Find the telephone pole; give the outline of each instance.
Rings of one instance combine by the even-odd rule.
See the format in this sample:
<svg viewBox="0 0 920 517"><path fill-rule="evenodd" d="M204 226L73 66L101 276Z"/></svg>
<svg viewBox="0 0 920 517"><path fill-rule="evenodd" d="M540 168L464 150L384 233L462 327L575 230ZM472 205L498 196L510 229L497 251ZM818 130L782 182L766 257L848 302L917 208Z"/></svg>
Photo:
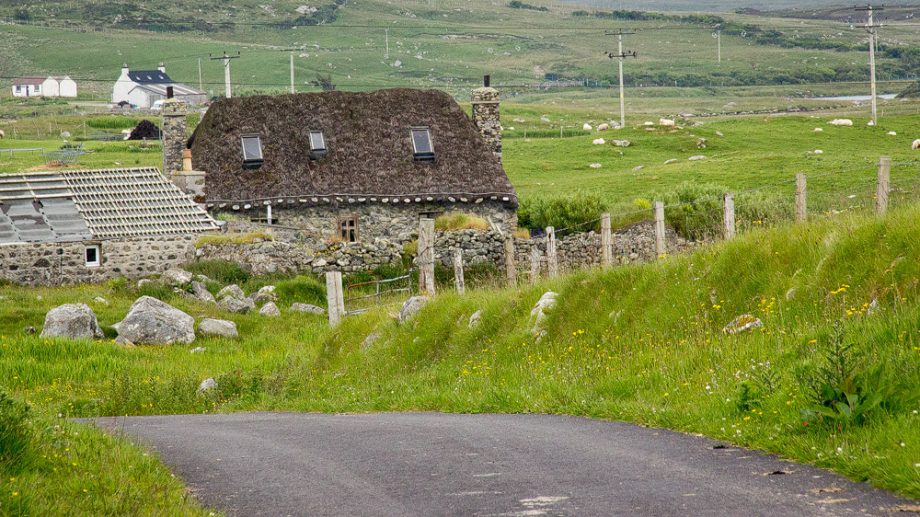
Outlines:
<svg viewBox="0 0 920 517"><path fill-rule="evenodd" d="M235 56L228 55L226 51L220 56L214 57L209 54L209 58L212 60L222 60L224 65L225 85L225 97L230 99L232 93L230 75L230 64L232 59L241 58L239 51Z"/></svg>
<svg viewBox="0 0 920 517"><path fill-rule="evenodd" d="M198 61L198 69L199 87L199 91L204 91L203 88L202 74L201 63L201 59L199 56Z"/></svg>
<svg viewBox="0 0 920 517"><path fill-rule="evenodd" d="M721 33L722 31L721 26L718 26L712 36L717 40L717 58L719 65L722 61L721 50Z"/></svg>
<svg viewBox="0 0 920 517"><path fill-rule="evenodd" d="M617 58L618 60L619 92L620 114L620 127L625 129L625 97L624 82L623 65L625 57L637 57L636 51L624 52L623 47L623 36L629 34L635 34L635 32L627 32L620 30L617 31L606 31L604 35L616 35L618 38L618 51L616 55L607 51L607 55L610 59Z"/></svg>
<svg viewBox="0 0 920 517"><path fill-rule="evenodd" d="M294 59L294 55L292 51L290 54L290 93L292 94L296 93L295 90L295 80Z"/></svg>
<svg viewBox="0 0 920 517"><path fill-rule="evenodd" d="M877 98L876 75L875 50L877 38L877 28L882 25L875 25L873 16L875 9L880 11L884 9L880 7L874 8L870 5L854 9L857 11L867 11L867 22L865 26L867 32L869 36L869 55L870 77L871 103L871 126L877 126Z"/></svg>
<svg viewBox="0 0 920 517"><path fill-rule="evenodd" d="M385 59L388 61L389 57L388 33L389 29L385 27Z"/></svg>

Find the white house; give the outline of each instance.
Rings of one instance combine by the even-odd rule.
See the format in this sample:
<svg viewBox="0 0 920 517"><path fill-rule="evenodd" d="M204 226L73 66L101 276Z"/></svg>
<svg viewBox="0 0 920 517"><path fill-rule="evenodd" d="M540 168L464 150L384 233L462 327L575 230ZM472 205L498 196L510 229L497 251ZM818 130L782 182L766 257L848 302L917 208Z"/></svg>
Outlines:
<svg viewBox="0 0 920 517"><path fill-rule="evenodd" d="M191 105L197 105L206 102L207 97L205 93L185 85L177 83L166 74L165 65L161 62L157 70L139 70L131 71L127 64L123 65L120 76L114 85L112 99L113 104L126 102L133 106L141 108L150 108L155 101L165 99L167 95L167 88L172 86L174 96Z"/></svg>
<svg viewBox="0 0 920 517"><path fill-rule="evenodd" d="M48 76L44 77L24 77L13 80L12 93L14 97L77 97L77 84L68 76Z"/></svg>

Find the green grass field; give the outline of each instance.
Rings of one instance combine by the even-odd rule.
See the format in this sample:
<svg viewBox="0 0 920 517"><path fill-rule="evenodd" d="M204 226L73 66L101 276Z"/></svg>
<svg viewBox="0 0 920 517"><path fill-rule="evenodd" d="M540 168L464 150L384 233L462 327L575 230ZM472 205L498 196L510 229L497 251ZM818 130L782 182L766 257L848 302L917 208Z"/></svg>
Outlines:
<svg viewBox="0 0 920 517"><path fill-rule="evenodd" d="M351 318L331 332L323 316L283 315L281 322L252 315L228 315L153 285L140 292L121 282L75 288L4 288L0 308L0 380L16 401L28 401L34 414L23 426L12 426L4 402L4 449L17 429L24 426L27 446L1 466L9 481L0 492L0 508L42 514L53 512L116 514L132 505L168 513L194 513L200 510L158 464L126 444L60 419L77 416L220 412L249 410L519 412L559 413L626 421L698 433L824 467L912 497L920 497L920 393L920 333L918 218L920 209L913 205L880 220L863 216L842 216L802 226L753 231L737 239L653 264L582 272L522 289L476 289L464 298L445 291L412 324L396 325L389 307ZM26 326L40 327L46 310L65 302L90 302L106 329L121 318L134 298L144 293L157 295L196 317L229 316L239 324L241 340L203 339L193 344L207 349L193 355L186 346L122 348L108 340L93 343L43 339L23 332ZM294 300L315 301L323 296L320 282L301 277L271 280L279 286L283 311ZM542 293L550 289L559 293L559 305L547 321L545 338L537 341L530 332L529 310ZM721 327L744 312L762 319L764 329L736 336L723 335ZM195 394L199 381L215 377L219 388L205 395ZM467 318L480 308L484 313L479 327L468 329ZM373 331L380 335L374 345L361 345ZM248 282L249 291L269 279ZM90 301L105 296L107 305Z"/></svg>

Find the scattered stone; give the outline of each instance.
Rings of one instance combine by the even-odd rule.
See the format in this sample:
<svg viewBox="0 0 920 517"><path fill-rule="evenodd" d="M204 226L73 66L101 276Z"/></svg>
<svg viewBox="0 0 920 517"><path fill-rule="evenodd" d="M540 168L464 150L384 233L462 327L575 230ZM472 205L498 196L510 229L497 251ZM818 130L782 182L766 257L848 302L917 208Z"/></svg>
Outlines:
<svg viewBox="0 0 920 517"><path fill-rule="evenodd" d="M276 288L274 285L266 285L259 289L255 295L253 295L253 300L257 305L262 304L266 302L275 302L279 299L275 292Z"/></svg>
<svg viewBox="0 0 920 517"><path fill-rule="evenodd" d="M268 302L262 306L259 312L260 316L273 317L277 317L281 315L280 310L274 302Z"/></svg>
<svg viewBox="0 0 920 517"><path fill-rule="evenodd" d="M669 159L664 162L665 165L676 163L680 160L676 159Z"/></svg>
<svg viewBox="0 0 920 517"><path fill-rule="evenodd" d="M642 124L646 127L651 127L655 125L654 122L648 121L646 121Z"/></svg>
<svg viewBox="0 0 920 517"><path fill-rule="evenodd" d="M699 137L696 143L696 147L699 149L705 149L707 148L707 144L708 142L706 138L700 138Z"/></svg>
<svg viewBox="0 0 920 517"><path fill-rule="evenodd" d="M192 273L181 269L170 269L161 274L161 281L167 285L179 287L187 285L192 281L193 277Z"/></svg>
<svg viewBox="0 0 920 517"><path fill-rule="evenodd" d="M812 151L812 154L816 155L820 155L824 153L824 151L820 149L815 149L817 150Z"/></svg>
<svg viewBox="0 0 920 517"><path fill-rule="evenodd" d="M644 169L644 166L642 165L640 165L635 167L631 170L634 172L638 172Z"/></svg>
<svg viewBox="0 0 920 517"><path fill-rule="evenodd" d="M151 284L154 282L150 279L144 278L145 279L141 279L137 282L136 287L139 289L143 288L143 287Z"/></svg>
<svg viewBox="0 0 920 517"><path fill-rule="evenodd" d="M584 123L583 126L583 130L587 131L591 131L593 129L591 125L588 123Z"/></svg>
<svg viewBox="0 0 920 517"><path fill-rule="evenodd" d="M734 335L758 328L764 327L762 321L750 314L744 314L737 317L722 329L724 334Z"/></svg>
<svg viewBox="0 0 920 517"><path fill-rule="evenodd" d="M202 353L206 351L206 347L202 347L198 346L200 347L196 347L190 350L190 353L195 354Z"/></svg>
<svg viewBox="0 0 920 517"><path fill-rule="evenodd" d="M205 318L199 323L198 332L201 336L213 337L234 338L239 337L237 326L233 321L208 318Z"/></svg>
<svg viewBox="0 0 920 517"><path fill-rule="evenodd" d="M601 138L597 138L592 141L592 144L597 145L602 145L606 143L605 139Z"/></svg>
<svg viewBox="0 0 920 517"><path fill-rule="evenodd" d="M103 337L103 333L98 323L96 316L90 307L85 304L64 304L49 311L46 315L41 336L44 338L59 337L73 339L97 339Z"/></svg>
<svg viewBox="0 0 920 517"><path fill-rule="evenodd" d="M321 307L315 305L303 303L293 303L290 308L291 311L301 313L319 314L320 315L325 314L325 309Z"/></svg>
<svg viewBox="0 0 920 517"><path fill-rule="evenodd" d="M120 336L135 344L166 345L177 343L189 344L195 341L194 319L189 315L158 299L148 296L142 296L132 305L124 319L114 326Z"/></svg>
<svg viewBox="0 0 920 517"><path fill-rule="evenodd" d="M194 278L195 278L196 281L203 283L207 283L211 281L211 279L205 275L201 274L196 274Z"/></svg>
<svg viewBox="0 0 920 517"><path fill-rule="evenodd" d="M886 133L888 134L886 135L891 136L897 136L897 132L893 131L890 131Z"/></svg>
<svg viewBox="0 0 920 517"><path fill-rule="evenodd" d="M813 129L814 132L823 132L823 128L818 127Z"/></svg>
<svg viewBox="0 0 920 517"><path fill-rule="evenodd" d="M544 327L545 321L551 311L556 307L558 294L551 291L546 291L540 298L531 311L530 318L531 334L539 339L543 337L546 333Z"/></svg>
<svg viewBox="0 0 920 517"><path fill-rule="evenodd" d="M205 285L201 282L196 280L191 282L191 287L193 296L197 299L203 302L208 303L215 303L216 301L215 297L210 293Z"/></svg>
<svg viewBox="0 0 920 517"><path fill-rule="evenodd" d="M601 163L595 163L597 162L589 164L590 169L591 168L596 169L603 167Z"/></svg>
<svg viewBox="0 0 920 517"><path fill-rule="evenodd" d="M598 132L606 131L610 129L610 125L606 123L603 123L599 125L596 128Z"/></svg>
<svg viewBox="0 0 920 517"><path fill-rule="evenodd" d="M849 119L834 119L829 122L830 125L839 126L853 126L853 121Z"/></svg>
<svg viewBox="0 0 920 517"><path fill-rule="evenodd" d="M674 120L670 119L660 118L658 124L659 126L666 127L672 127L676 126L676 122Z"/></svg>
<svg viewBox="0 0 920 517"><path fill-rule="evenodd" d="M239 298L228 296L218 302L218 307L228 312L241 314L245 314L255 309L255 304L250 298Z"/></svg>
<svg viewBox="0 0 920 517"><path fill-rule="evenodd" d="M702 155L696 155L688 158L689 161L696 161L705 160L706 158L706 156Z"/></svg>
<svg viewBox="0 0 920 517"><path fill-rule="evenodd" d="M231 297L241 299L246 298L246 296L242 289L236 284L232 284L223 288L217 293L216 298L218 300L223 300L224 298Z"/></svg>
<svg viewBox="0 0 920 517"><path fill-rule="evenodd" d="M372 347L377 340L381 337L381 334L377 332L372 332L366 336L361 345L361 349L365 351Z"/></svg>
<svg viewBox="0 0 920 517"><path fill-rule="evenodd" d="M399 324L407 323L413 319L429 301L429 297L424 295L417 296L413 296L406 301L399 312Z"/></svg>
<svg viewBox="0 0 920 517"><path fill-rule="evenodd" d="M612 140L611 142L613 146L619 147L623 147L623 148L631 146L631 142L628 140Z"/></svg>
<svg viewBox="0 0 920 517"><path fill-rule="evenodd" d="M96 303L104 306L108 306L108 301L104 298L100 296L98 296L93 299L94 303Z"/></svg>
<svg viewBox="0 0 920 517"><path fill-rule="evenodd" d="M482 314L482 310L476 310L470 317L468 323L468 328L472 329L476 327L480 324Z"/></svg>
<svg viewBox="0 0 920 517"><path fill-rule="evenodd" d="M128 339L123 336L119 336L113 341L118 345L127 348L136 348L135 344Z"/></svg>
<svg viewBox="0 0 920 517"><path fill-rule="evenodd" d="M207 392L217 387L217 382L212 378L207 378L201 382L197 390L197 394L202 394Z"/></svg>
<svg viewBox="0 0 920 517"><path fill-rule="evenodd" d="M715 134L720 137L724 137L724 134L722 132L717 130L716 132L715 130Z"/></svg>

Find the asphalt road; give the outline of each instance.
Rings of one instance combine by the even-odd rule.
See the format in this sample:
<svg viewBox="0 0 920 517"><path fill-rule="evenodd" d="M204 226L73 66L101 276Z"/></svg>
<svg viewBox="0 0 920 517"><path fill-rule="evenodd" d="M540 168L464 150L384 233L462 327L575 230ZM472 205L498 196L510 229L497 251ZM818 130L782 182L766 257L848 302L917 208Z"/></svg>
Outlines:
<svg viewBox="0 0 920 517"><path fill-rule="evenodd" d="M723 447L708 439L626 424L571 417L532 415L382 414L346 415L258 413L246 414L111 418L95 419L95 425L127 435L157 451L165 463L181 476L205 505L225 510L229 515L320 515L367 516L504 515L512 516L563 515L821 515L884 514L906 501L821 470L741 449Z"/></svg>

